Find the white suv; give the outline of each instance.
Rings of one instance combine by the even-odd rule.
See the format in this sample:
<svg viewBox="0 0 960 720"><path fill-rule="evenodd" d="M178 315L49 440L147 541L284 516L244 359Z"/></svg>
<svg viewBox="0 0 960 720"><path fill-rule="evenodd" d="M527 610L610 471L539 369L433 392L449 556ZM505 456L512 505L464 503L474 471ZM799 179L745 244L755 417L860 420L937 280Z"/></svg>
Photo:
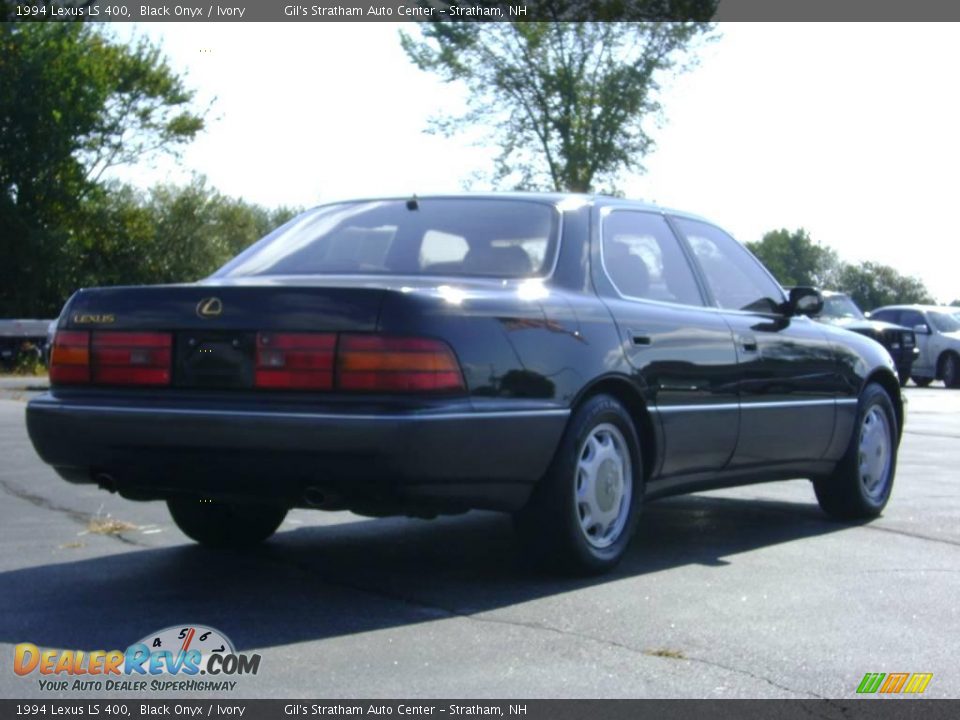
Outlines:
<svg viewBox="0 0 960 720"><path fill-rule="evenodd" d="M925 387L935 379L941 379L948 388L960 388L960 307L916 305L884 306L870 313L870 318L903 325L914 330L920 352L911 370L911 377L918 386Z"/></svg>

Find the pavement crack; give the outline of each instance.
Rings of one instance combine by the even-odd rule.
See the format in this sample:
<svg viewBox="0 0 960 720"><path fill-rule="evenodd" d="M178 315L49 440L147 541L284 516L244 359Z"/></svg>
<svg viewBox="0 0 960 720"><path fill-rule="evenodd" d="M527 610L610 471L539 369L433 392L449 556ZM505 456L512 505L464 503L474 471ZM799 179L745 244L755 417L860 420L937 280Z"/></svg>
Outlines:
<svg viewBox="0 0 960 720"><path fill-rule="evenodd" d="M99 516L56 504L47 498L31 493L20 487L0 478L0 490L11 496L27 502L42 509L63 514L76 522L85 526L98 519ZM102 536L109 537L127 545L138 547L149 547L119 533L103 533Z"/></svg>
<svg viewBox="0 0 960 720"><path fill-rule="evenodd" d="M960 546L960 541L953 540L945 538L939 538L919 533L912 532L904 530L886 527L874 524L866 524L861 526L864 529L900 535L916 539L955 546Z"/></svg>
<svg viewBox="0 0 960 720"><path fill-rule="evenodd" d="M363 593L395 602L399 602L421 611L426 611L435 617L441 615L448 619L462 619L473 622L493 624L549 633L605 646L649 658L660 658L667 662L692 662L743 675L765 683L779 690L796 695L805 695L816 700L828 700L825 696L809 691L798 690L781 684L760 674L708 659L684 654L682 659L661 657L655 650L638 648L610 638L601 638L589 634L535 622L488 617L473 612L426 601L405 594L324 576L323 583L344 589ZM302 562L294 560L288 563L298 570L316 578L316 570Z"/></svg>

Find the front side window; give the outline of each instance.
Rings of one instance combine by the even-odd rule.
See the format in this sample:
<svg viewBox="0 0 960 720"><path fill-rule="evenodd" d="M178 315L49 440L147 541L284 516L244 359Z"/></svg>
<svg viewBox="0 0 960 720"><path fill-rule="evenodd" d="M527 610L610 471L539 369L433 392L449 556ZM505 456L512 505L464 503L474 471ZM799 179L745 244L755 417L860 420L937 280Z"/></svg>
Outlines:
<svg viewBox="0 0 960 720"><path fill-rule="evenodd" d="M320 207L303 213L250 247L215 273L214 277L235 277L273 275L374 274L488 276L502 278L532 277L548 274L557 250L558 212L552 205L517 200L429 198L416 201L388 200L345 203Z"/></svg>
<svg viewBox="0 0 960 720"><path fill-rule="evenodd" d="M676 218L677 225L686 238L699 262L719 306L725 309L770 313L775 311L785 299L781 288L769 275L752 254L731 237L716 227L703 222L682 218Z"/></svg>
<svg viewBox="0 0 960 720"><path fill-rule="evenodd" d="M938 312L929 312L928 314L931 322L938 331L942 333L950 333L960 331L960 313Z"/></svg>
<svg viewBox="0 0 960 720"><path fill-rule="evenodd" d="M620 294L626 297L701 306L703 302L693 273L677 239L661 216L650 213L634 211L613 211L604 217L602 225L602 246L603 262L608 276Z"/></svg>

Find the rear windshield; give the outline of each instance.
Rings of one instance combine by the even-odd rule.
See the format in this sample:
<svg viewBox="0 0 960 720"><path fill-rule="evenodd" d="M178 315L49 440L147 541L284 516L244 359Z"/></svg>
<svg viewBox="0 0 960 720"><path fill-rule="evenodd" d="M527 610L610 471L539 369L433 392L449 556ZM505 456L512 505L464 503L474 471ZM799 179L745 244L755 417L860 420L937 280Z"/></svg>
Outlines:
<svg viewBox="0 0 960 720"><path fill-rule="evenodd" d="M824 317L843 318L864 319L864 316L856 304L847 295L825 295L823 307L820 316Z"/></svg>
<svg viewBox="0 0 960 720"><path fill-rule="evenodd" d="M425 199L416 201L391 200L345 203L320 207L303 213L250 247L219 270L213 277L233 277L271 275L371 274L489 276L503 278L520 278L548 274L556 251L558 211L550 205L517 200L456 199Z"/></svg>

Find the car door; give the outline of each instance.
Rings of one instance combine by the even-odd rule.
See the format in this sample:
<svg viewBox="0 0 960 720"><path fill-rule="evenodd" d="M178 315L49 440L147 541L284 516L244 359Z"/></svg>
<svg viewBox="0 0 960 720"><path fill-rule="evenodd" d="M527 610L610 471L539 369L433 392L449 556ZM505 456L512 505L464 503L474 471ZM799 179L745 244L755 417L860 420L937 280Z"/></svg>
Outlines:
<svg viewBox="0 0 960 720"><path fill-rule="evenodd" d="M597 287L617 325L625 353L639 385L646 387L651 406L662 429L662 444L657 483L666 483L668 477L719 470L726 465L736 445L739 417L735 382L736 354L730 329L718 313L707 310L701 286L679 241L661 214L630 209L603 208L597 211L600 227L599 262L593 262Z"/></svg>
<svg viewBox="0 0 960 720"><path fill-rule="evenodd" d="M715 226L688 218L672 218L696 259L712 299L731 328L734 337L738 362L737 386L741 410L739 440L729 468L746 468L785 462L818 460L825 454L832 438L835 418L835 400L844 390L833 351L823 326L806 317L785 317L778 308L785 298L781 288L761 264L733 238Z"/></svg>

